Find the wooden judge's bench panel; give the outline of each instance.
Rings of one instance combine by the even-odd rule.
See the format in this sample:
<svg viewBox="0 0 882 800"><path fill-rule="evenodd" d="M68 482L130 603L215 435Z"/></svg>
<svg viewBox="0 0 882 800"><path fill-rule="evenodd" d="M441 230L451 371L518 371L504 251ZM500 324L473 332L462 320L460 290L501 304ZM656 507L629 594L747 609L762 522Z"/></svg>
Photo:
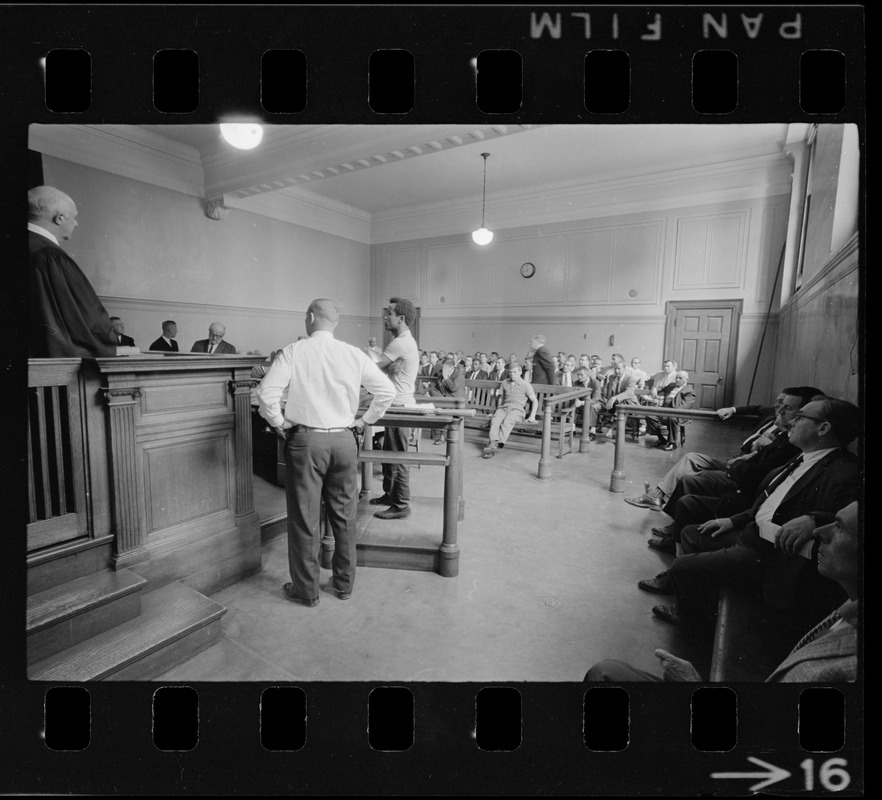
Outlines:
<svg viewBox="0 0 882 800"><path fill-rule="evenodd" d="M114 568L134 567L154 586L186 578L189 586L211 592L260 568L259 522L253 506L250 395L252 366L263 359L251 356L172 355L165 357L150 355L94 359L33 359L30 364L29 462L31 517L28 529L29 564L48 562L56 552L74 553L101 546L104 560ZM53 581L34 574L37 590Z"/></svg>

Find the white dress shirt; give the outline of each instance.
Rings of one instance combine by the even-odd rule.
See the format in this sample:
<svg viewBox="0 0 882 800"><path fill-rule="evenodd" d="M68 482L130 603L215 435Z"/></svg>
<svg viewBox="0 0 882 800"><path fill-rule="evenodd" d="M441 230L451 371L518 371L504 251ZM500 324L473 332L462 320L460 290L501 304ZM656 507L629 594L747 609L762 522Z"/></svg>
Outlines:
<svg viewBox="0 0 882 800"><path fill-rule="evenodd" d="M393 384L361 350L334 338L330 331L315 331L308 339L300 340L285 347L272 364L257 389L259 412L274 428L287 423L325 429L352 427L358 408L361 385L374 396L363 418L366 425L376 422L391 404L395 396ZM287 397L284 413L281 408L281 398L286 391Z"/></svg>
<svg viewBox="0 0 882 800"><path fill-rule="evenodd" d="M781 526L771 521L778 507L798 480L829 453L837 448L828 448L802 454L802 463L786 477L782 479L757 510L755 520L761 538L774 543ZM808 553L810 557L812 540L809 540ZM804 556L804 551L799 553Z"/></svg>

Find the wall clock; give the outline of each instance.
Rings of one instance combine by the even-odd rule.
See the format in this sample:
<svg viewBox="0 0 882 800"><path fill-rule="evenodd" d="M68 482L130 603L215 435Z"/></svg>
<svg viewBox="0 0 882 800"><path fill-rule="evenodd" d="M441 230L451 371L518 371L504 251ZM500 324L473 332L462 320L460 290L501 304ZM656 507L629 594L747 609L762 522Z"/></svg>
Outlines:
<svg viewBox="0 0 882 800"><path fill-rule="evenodd" d="M520 272L523 278L531 278L535 274L536 268L534 264L530 262L527 262L521 265Z"/></svg>

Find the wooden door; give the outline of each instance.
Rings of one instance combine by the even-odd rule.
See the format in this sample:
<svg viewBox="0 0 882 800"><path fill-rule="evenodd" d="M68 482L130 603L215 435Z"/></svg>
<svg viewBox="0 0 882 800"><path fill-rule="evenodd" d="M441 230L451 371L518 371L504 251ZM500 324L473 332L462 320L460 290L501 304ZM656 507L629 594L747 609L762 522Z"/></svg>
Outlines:
<svg viewBox="0 0 882 800"><path fill-rule="evenodd" d="M730 301L710 301L668 302L664 357L676 360L680 369L688 370L690 382L696 394L696 408L714 409L731 404L731 399L734 393L734 369L742 300Z"/></svg>

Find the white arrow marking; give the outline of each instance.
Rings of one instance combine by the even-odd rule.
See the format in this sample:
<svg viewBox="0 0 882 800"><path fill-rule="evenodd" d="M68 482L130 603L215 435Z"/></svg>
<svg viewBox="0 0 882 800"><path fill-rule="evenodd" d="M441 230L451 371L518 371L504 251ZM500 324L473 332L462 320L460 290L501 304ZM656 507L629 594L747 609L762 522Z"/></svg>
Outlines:
<svg viewBox="0 0 882 800"><path fill-rule="evenodd" d="M791 773L781 768L763 761L754 757L748 757L748 760L758 766L765 768L766 772L731 772L711 773L711 778L719 779L746 778L759 778L763 780L753 786L749 787L749 791L757 791L770 785L790 777Z"/></svg>

